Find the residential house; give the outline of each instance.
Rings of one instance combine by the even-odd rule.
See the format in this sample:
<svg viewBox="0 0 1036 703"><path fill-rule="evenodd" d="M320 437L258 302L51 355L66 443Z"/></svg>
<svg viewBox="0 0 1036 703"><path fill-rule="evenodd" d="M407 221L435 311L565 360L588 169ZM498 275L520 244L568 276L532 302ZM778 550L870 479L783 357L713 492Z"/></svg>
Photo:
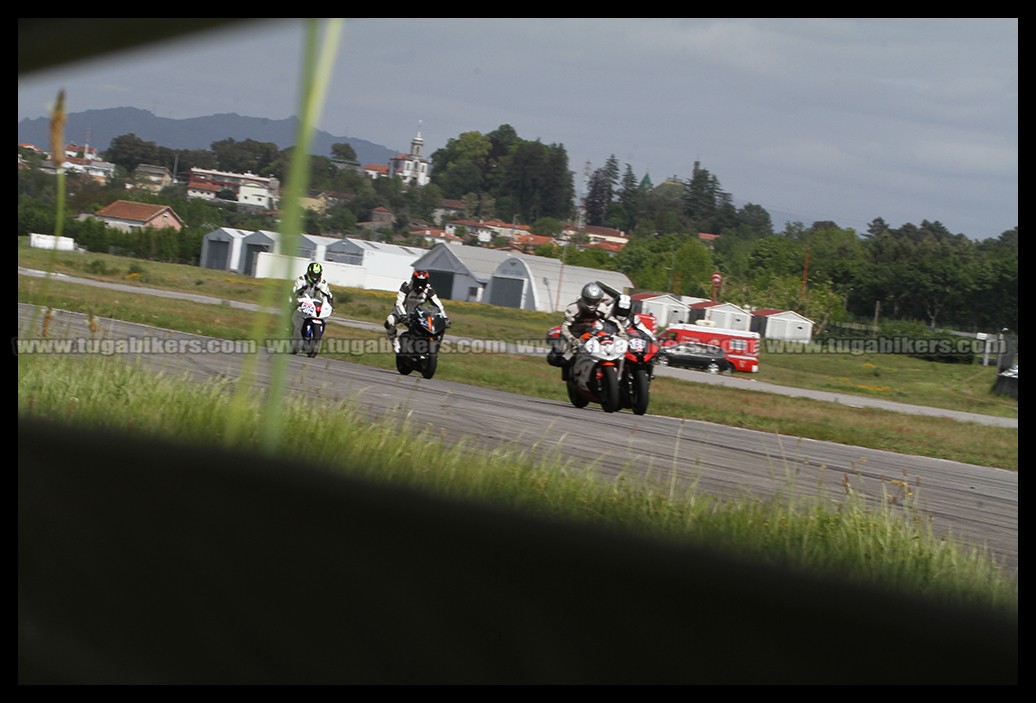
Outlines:
<svg viewBox="0 0 1036 703"><path fill-rule="evenodd" d="M511 243L511 248L517 251L530 254L534 254L536 249L539 247L551 244L559 244L554 238L549 236L526 233L514 237Z"/></svg>
<svg viewBox="0 0 1036 703"><path fill-rule="evenodd" d="M433 246L441 241L450 244L463 244L461 238L447 233L444 230L430 227L413 228L409 231L411 236L422 240L426 243Z"/></svg>
<svg viewBox="0 0 1036 703"><path fill-rule="evenodd" d="M480 221L465 219L451 221L446 223L444 229L449 234L459 236L458 229L462 228L466 233L466 237L477 240L480 244L489 244L497 233L497 230Z"/></svg>
<svg viewBox="0 0 1036 703"><path fill-rule="evenodd" d="M174 182L174 178L169 170L163 166L142 163L138 165L134 172L134 177L139 187L156 192L160 191Z"/></svg>
<svg viewBox="0 0 1036 703"><path fill-rule="evenodd" d="M600 241L598 242L594 242L584 245L580 245L580 248L585 249L592 249L601 250L611 254L615 254L622 250L625 245L624 243L613 242L609 241Z"/></svg>
<svg viewBox="0 0 1036 703"><path fill-rule="evenodd" d="M381 229L393 229L395 222L395 217L392 211L382 206L379 206L371 210L371 220L357 223L357 226L367 230L373 231Z"/></svg>
<svg viewBox="0 0 1036 703"><path fill-rule="evenodd" d="M115 164L108 162L96 160L91 160L79 157L66 157L61 165L67 173L79 173L101 184L106 184L111 181L115 174ZM52 174L57 174L57 168L53 160L45 160L40 163L40 170Z"/></svg>
<svg viewBox="0 0 1036 703"><path fill-rule="evenodd" d="M78 158L90 161L95 161L100 160L96 148L88 145L77 145L73 143L67 143L65 149L65 154L66 158Z"/></svg>
<svg viewBox="0 0 1036 703"><path fill-rule="evenodd" d="M519 236L531 233L531 226L505 222L497 219L483 220L482 224L493 231L496 237L512 241Z"/></svg>
<svg viewBox="0 0 1036 703"><path fill-rule="evenodd" d="M389 175L389 166L382 164L376 164L372 163L363 167L364 172L372 179L383 178L387 178Z"/></svg>
<svg viewBox="0 0 1036 703"><path fill-rule="evenodd" d="M262 210L273 210L276 206L276 198L271 192L268 185L248 182L243 182L239 187L237 194L237 201L239 205L244 207Z"/></svg>
<svg viewBox="0 0 1036 703"><path fill-rule="evenodd" d="M228 191L234 194L234 200L245 205L266 209L276 209L279 202L279 180L273 177L263 177L249 173L238 173L196 168L192 168L189 173L188 190L188 197L200 197L212 199L222 192Z"/></svg>
<svg viewBox="0 0 1036 703"><path fill-rule="evenodd" d="M564 239L569 240L578 235L585 235L589 244L607 242L624 246L628 241L628 235L623 231L603 226L587 225L580 227L569 225L563 230L562 236Z"/></svg>
<svg viewBox="0 0 1036 703"><path fill-rule="evenodd" d="M348 201L355 197L350 194L338 193L326 190L311 190L307 195L300 198L299 202L302 209L311 210L322 214L326 212L328 208L339 203Z"/></svg>
<svg viewBox="0 0 1036 703"><path fill-rule="evenodd" d="M466 209L462 201L454 199L443 199L440 207L435 209L432 214L433 219L439 223L464 215Z"/></svg>
<svg viewBox="0 0 1036 703"><path fill-rule="evenodd" d="M131 231L148 227L157 229L166 228L172 228L178 231L184 227L184 221L167 205L144 203L122 200L117 200L93 214L82 214L79 219L94 217L103 221L107 226L126 231Z"/></svg>

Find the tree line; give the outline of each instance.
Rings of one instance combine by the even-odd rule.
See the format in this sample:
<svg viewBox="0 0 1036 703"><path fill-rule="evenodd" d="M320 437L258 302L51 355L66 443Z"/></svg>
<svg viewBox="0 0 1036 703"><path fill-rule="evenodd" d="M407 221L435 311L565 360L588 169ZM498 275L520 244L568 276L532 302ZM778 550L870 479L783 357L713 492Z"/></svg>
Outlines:
<svg viewBox="0 0 1036 703"><path fill-rule="evenodd" d="M406 244L411 222L420 221L442 226L433 217L445 198L463 203L463 218L528 223L533 233L555 237L574 219L627 232L628 244L618 253L548 243L533 253L560 258L571 264L624 272L640 289L707 298L713 296L746 307L796 310L822 325L850 321L905 320L968 331L1017 328L1018 227L981 242L950 232L937 220L891 227L878 216L863 233L829 222L789 223L777 233L765 208L751 203L738 208L715 175L695 161L687 180L669 179L656 186L610 155L601 167L587 173L584 196L578 203L565 146L522 139L510 125L502 125L490 133L464 132L433 153L430 185L406 188L399 179L372 179L355 167L355 153L349 144L334 144L331 155L310 157L310 188L335 194L325 212L307 210L303 230L312 234L365 236ZM171 205L187 226L176 243L148 243L112 234L118 245L107 244L96 220L69 221L68 235L107 249L160 252L164 258L197 264L203 235L219 226L272 230L277 224L270 214L237 209L233 204L188 199L183 182L158 194L126 189L138 164L158 164L185 175L194 167L255 174L284 180L293 150L249 139L215 141L209 150L172 150L129 134L114 138L102 158L116 165L116 180L104 186L69 174L68 210L74 214L94 211L121 197ZM32 169L19 172L19 233L53 232L54 177ZM395 213L395 226L375 233L357 228L379 205ZM724 278L717 292L710 279L717 270ZM699 238L699 232L719 235L708 245Z"/></svg>

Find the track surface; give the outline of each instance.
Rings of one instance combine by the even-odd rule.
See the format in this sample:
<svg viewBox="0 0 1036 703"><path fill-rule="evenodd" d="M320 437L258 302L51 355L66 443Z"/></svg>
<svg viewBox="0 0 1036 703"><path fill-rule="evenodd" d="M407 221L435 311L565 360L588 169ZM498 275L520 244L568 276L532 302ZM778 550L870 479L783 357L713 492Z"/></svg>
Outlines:
<svg viewBox="0 0 1036 703"><path fill-rule="evenodd" d="M766 497L780 490L800 495L822 494L837 500L843 493L844 480L869 499L880 499L883 486L894 493L892 480L909 482L915 489L918 507L931 516L936 533L949 534L974 546L986 546L1009 570L1018 566L1018 473L1010 471L653 415L636 416L628 411L608 414L593 405L578 410L565 401L542 399L433 379L319 357L310 359L300 355L288 357L286 382L290 392L352 403L374 419L397 418L415 428L428 427L449 442L464 440L468 446L488 448L504 445L534 454L558 455L579 465L592 465L603 475L638 474L677 488L696 483L699 491L731 498L746 493ZM181 341L186 348L208 342L208 338L109 319L98 320L100 328L91 334L85 315L57 310L48 328L72 337L118 339L129 337ZM216 378L237 378L244 354L224 353L155 353L136 355L150 367L200 382ZM41 317L37 308L19 303L19 338L33 337L30 324ZM254 386L265 389L269 383L274 355L261 350ZM686 370L696 378L708 374ZM962 422L962 431L976 426Z"/></svg>

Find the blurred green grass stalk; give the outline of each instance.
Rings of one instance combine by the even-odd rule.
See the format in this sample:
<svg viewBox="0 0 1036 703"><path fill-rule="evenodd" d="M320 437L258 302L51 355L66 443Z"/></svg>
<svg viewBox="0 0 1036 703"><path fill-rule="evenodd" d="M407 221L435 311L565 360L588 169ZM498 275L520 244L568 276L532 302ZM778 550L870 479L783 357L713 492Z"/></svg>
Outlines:
<svg viewBox="0 0 1036 703"><path fill-rule="evenodd" d="M313 134L325 99L344 19L336 18L327 21L322 43L318 39L318 19L310 19L307 23L306 50L302 69L299 126L282 200L283 206L280 230L284 258L282 279L291 280L291 253L296 252L301 226L300 199L308 190L310 156ZM261 449L270 455L278 450L281 437L285 379L288 360L285 355L275 354L272 358L271 378L264 409ZM242 431L242 425L247 417L246 406L253 391L252 384L258 362L259 344L256 353L246 356L231 406L225 441L228 446L235 446ZM275 298L278 294L276 287L267 287L261 293L260 309L265 310L275 306L280 309L279 329L288 330L294 308L285 289L278 305ZM262 339L266 327L266 313L258 312L255 317L251 338Z"/></svg>

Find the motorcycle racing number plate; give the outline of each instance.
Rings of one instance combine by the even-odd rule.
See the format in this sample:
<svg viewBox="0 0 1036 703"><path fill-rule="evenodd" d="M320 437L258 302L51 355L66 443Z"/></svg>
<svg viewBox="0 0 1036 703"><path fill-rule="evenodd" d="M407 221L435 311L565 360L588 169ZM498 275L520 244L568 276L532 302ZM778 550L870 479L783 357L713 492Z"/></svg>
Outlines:
<svg viewBox="0 0 1036 703"><path fill-rule="evenodd" d="M642 351L646 348L646 344L645 340L638 338L634 338L629 341L629 345L630 349L636 352Z"/></svg>

